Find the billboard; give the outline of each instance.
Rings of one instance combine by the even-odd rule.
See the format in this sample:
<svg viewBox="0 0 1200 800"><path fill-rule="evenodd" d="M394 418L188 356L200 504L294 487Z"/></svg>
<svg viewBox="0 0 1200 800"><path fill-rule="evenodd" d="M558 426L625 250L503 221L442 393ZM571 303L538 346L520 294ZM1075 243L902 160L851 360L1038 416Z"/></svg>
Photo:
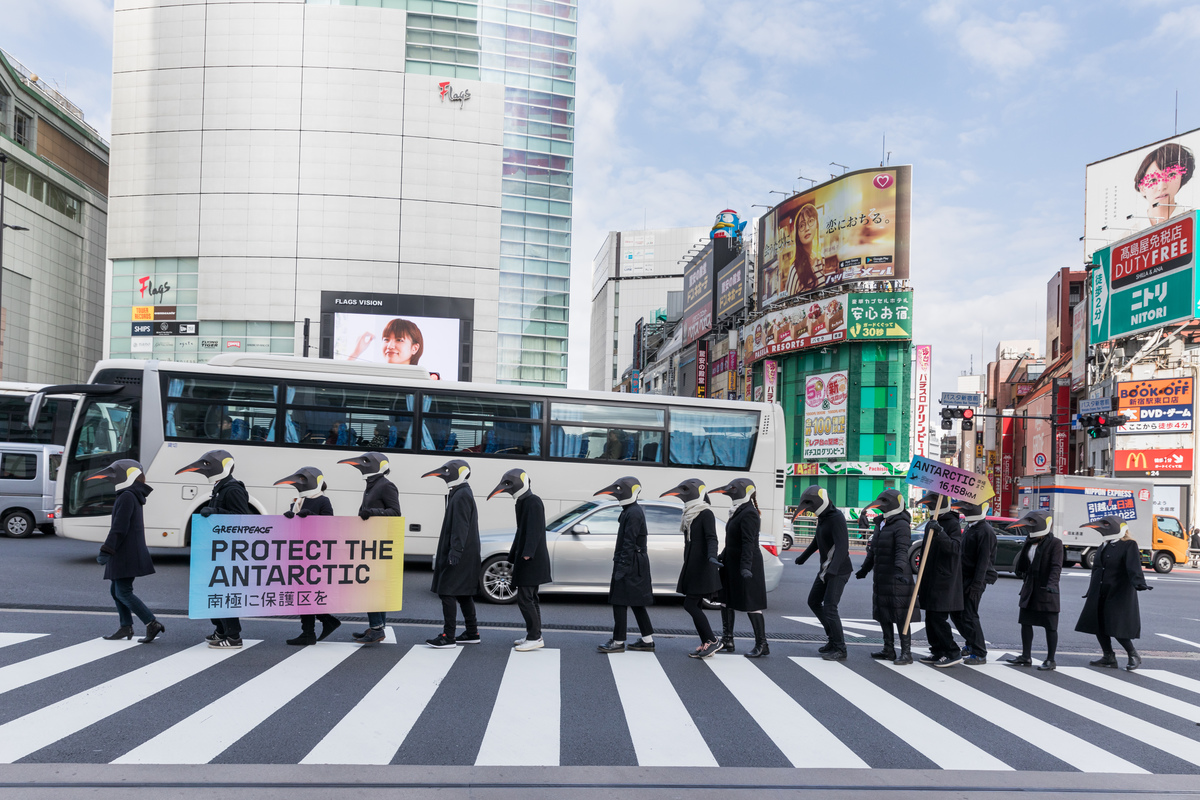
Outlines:
<svg viewBox="0 0 1200 800"><path fill-rule="evenodd" d="M1086 328L1087 304L1079 301L1075 306L1072 312L1072 348L1071 371L1071 387L1073 391L1084 386L1086 382L1087 371L1086 367L1087 355L1087 338L1088 332Z"/></svg>
<svg viewBox="0 0 1200 800"><path fill-rule="evenodd" d="M759 224L760 261L757 290L758 307L816 290L864 280L906 279L909 275L909 233L911 202L911 166L903 166L852 171L785 200L762 217Z"/></svg>
<svg viewBox="0 0 1200 800"><path fill-rule="evenodd" d="M765 357L842 341L847 338L846 294L810 303L804 303L765 315L744 327L742 333L744 356L748 364Z"/></svg>
<svg viewBox="0 0 1200 800"><path fill-rule="evenodd" d="M1193 380L1189 377L1118 382L1117 391L1117 413L1128 417L1128 422L1118 429L1118 433L1190 433L1193 429Z"/></svg>
<svg viewBox="0 0 1200 800"><path fill-rule="evenodd" d="M764 361L763 374L763 386L756 387L755 400L770 403L776 402L776 392L778 380L778 365L776 361L772 360ZM760 398L757 389L764 389L764 395Z"/></svg>
<svg viewBox="0 0 1200 800"><path fill-rule="evenodd" d="M915 414L914 437L915 441L914 454L921 457L929 457L928 432L931 409L931 345L920 345L916 347Z"/></svg>
<svg viewBox="0 0 1200 800"><path fill-rule="evenodd" d="M408 364L424 367L437 377L448 380L469 380L473 311L473 301L456 298L358 293L322 292L321 358L372 363Z"/></svg>
<svg viewBox="0 0 1200 800"><path fill-rule="evenodd" d="M740 312L746 307L746 254L744 250L726 266L717 273L717 307L716 316L718 320L724 319Z"/></svg>
<svg viewBox="0 0 1200 800"><path fill-rule="evenodd" d="M849 383L847 373L840 371L807 376L805 383L804 406L804 423L802 459L814 459L844 458L846 454L846 424Z"/></svg>
<svg viewBox="0 0 1200 800"><path fill-rule="evenodd" d="M689 344L712 330L713 322L713 247L710 243L706 248L689 262L684 273L685 304L683 319L683 345Z"/></svg>
<svg viewBox="0 0 1200 800"><path fill-rule="evenodd" d="M1191 477L1193 468L1193 451L1189 449L1135 449L1125 450L1119 449L1115 451L1114 468L1116 477Z"/></svg>
<svg viewBox="0 0 1200 800"><path fill-rule="evenodd" d="M852 293L848 296L849 316L848 339L853 340L912 339L912 312L913 292L899 292Z"/></svg>
<svg viewBox="0 0 1200 800"><path fill-rule="evenodd" d="M1138 232L1200 207L1200 182L1195 180L1196 155L1200 150L1200 128L1088 165L1086 171L1084 243L1088 254L1115 238L1112 231Z"/></svg>

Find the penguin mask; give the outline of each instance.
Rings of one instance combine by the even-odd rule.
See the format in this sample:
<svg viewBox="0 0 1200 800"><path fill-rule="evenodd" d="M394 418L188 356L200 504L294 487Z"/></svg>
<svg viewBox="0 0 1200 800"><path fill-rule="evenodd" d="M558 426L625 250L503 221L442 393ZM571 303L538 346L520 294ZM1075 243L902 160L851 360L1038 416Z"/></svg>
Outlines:
<svg viewBox="0 0 1200 800"><path fill-rule="evenodd" d="M621 478L612 484L596 492L593 496L607 495L612 496L621 506L627 506L633 503L638 499L642 487L640 482L636 477L627 476Z"/></svg>
<svg viewBox="0 0 1200 800"><path fill-rule="evenodd" d="M349 465L355 468L365 477L381 474L385 475L390 471L388 457L381 453L372 451L353 458L347 459L337 462L339 464Z"/></svg>
<svg viewBox="0 0 1200 800"><path fill-rule="evenodd" d="M973 524L985 519L988 508L986 504L982 506L959 500L956 500L951 503L951 508L956 512L962 514L967 522Z"/></svg>
<svg viewBox="0 0 1200 800"><path fill-rule="evenodd" d="M661 494L660 497L676 497L683 501L686 507L702 501L707 486L699 479L695 478L691 478L683 481L675 487Z"/></svg>
<svg viewBox="0 0 1200 800"><path fill-rule="evenodd" d="M321 495L327 486L324 481L324 477L320 470L314 467L304 467L291 475L276 481L274 485L289 485L294 487L302 498L313 498Z"/></svg>
<svg viewBox="0 0 1200 800"><path fill-rule="evenodd" d="M939 500L942 496L934 492L928 492L915 504L928 508L931 512L936 509ZM945 516L954 512L952 502L945 502L950 498L943 498L941 509L939 516Z"/></svg>
<svg viewBox="0 0 1200 800"><path fill-rule="evenodd" d="M744 478L738 478L721 487L710 490L710 494L724 494L731 499L733 507L737 508L746 503L751 501L756 492L756 487L751 480Z"/></svg>
<svg viewBox="0 0 1200 800"><path fill-rule="evenodd" d="M903 497L897 489L885 489L872 503L865 507L864 511L871 509L878 509L883 518L889 518L898 514L904 510L904 502Z"/></svg>
<svg viewBox="0 0 1200 800"><path fill-rule="evenodd" d="M1049 513L1040 511L1030 511L1019 520L1009 526L1009 531L1024 532L1030 538L1039 538L1051 533L1052 517Z"/></svg>
<svg viewBox="0 0 1200 800"><path fill-rule="evenodd" d="M531 491L531 485L526 471L521 468L514 468L506 472L488 497L488 501L501 493L509 493L514 499L518 498Z"/></svg>
<svg viewBox="0 0 1200 800"><path fill-rule="evenodd" d="M85 480L90 481L107 481L113 483L117 491L128 488L140 479L144 482L144 469L140 463L131 459L120 459Z"/></svg>
<svg viewBox="0 0 1200 800"><path fill-rule="evenodd" d="M1085 524L1080 527L1092 528L1097 530L1105 541L1112 541L1126 534L1128 530L1128 526L1126 522L1119 517L1113 516L1107 516L1100 519Z"/></svg>
<svg viewBox="0 0 1200 800"><path fill-rule="evenodd" d="M175 474L194 473L202 475L211 479L215 482L219 481L232 474L234 466L234 457L226 450L212 450L207 452L197 460L178 470Z"/></svg>
<svg viewBox="0 0 1200 800"><path fill-rule="evenodd" d="M814 485L810 485L801 496L798 505L799 510L809 512L818 516L828 509L831 505L828 493L824 488Z"/></svg>
<svg viewBox="0 0 1200 800"><path fill-rule="evenodd" d="M464 484L469 479L471 470L469 465L466 461L459 459L452 459L440 467L421 476L422 478L433 477L441 478L451 488Z"/></svg>

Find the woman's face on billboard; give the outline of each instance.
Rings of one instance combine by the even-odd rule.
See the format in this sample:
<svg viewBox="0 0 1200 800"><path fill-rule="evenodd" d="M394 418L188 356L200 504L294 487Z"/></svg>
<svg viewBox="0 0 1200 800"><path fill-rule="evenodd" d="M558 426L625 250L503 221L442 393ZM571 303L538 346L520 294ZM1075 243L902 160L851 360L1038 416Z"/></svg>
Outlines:
<svg viewBox="0 0 1200 800"><path fill-rule="evenodd" d="M385 336L383 340L383 354L386 362L394 364L410 364L412 359L419 351L419 345L414 344L411 339L405 336L394 338Z"/></svg>
<svg viewBox="0 0 1200 800"><path fill-rule="evenodd" d="M1182 183L1182 173L1179 168L1171 168L1163 171L1156 162L1152 162L1143 178L1139 184L1139 191L1151 206L1157 202L1160 209L1174 204L1176 196ZM1169 216L1170 209L1166 208Z"/></svg>
<svg viewBox="0 0 1200 800"><path fill-rule="evenodd" d="M801 213L797 220L797 237L800 243L807 248L811 246L817 231L817 220L816 216L809 214Z"/></svg>

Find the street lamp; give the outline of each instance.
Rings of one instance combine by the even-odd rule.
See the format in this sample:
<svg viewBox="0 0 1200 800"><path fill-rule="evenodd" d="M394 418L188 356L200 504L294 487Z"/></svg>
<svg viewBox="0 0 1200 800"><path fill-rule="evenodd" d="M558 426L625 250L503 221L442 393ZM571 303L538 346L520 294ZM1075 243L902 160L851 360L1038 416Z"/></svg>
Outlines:
<svg viewBox="0 0 1200 800"><path fill-rule="evenodd" d="M8 158L6 154L0 153L0 315L2 315L2 299L3 243L3 234L5 228L21 231L25 231L29 228L4 223L5 188ZM0 374L2 374L3 364L6 359L5 347L7 341L3 325L0 327Z"/></svg>
<svg viewBox="0 0 1200 800"><path fill-rule="evenodd" d="M843 170L843 175L848 169L848 167L839 163L830 161L830 165L835 166L841 167Z"/></svg>

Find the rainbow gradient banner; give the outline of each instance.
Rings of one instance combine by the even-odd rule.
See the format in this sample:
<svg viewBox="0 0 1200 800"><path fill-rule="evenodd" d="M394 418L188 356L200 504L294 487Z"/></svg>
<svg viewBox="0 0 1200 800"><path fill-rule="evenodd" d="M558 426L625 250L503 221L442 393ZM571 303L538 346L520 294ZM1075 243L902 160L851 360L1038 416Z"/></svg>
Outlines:
<svg viewBox="0 0 1200 800"><path fill-rule="evenodd" d="M257 617L323 613L363 613L369 611L396 611L402 608L404 517L374 517L364 521L358 517L313 516L297 517L247 515L193 515L189 584L189 618Z"/></svg>

